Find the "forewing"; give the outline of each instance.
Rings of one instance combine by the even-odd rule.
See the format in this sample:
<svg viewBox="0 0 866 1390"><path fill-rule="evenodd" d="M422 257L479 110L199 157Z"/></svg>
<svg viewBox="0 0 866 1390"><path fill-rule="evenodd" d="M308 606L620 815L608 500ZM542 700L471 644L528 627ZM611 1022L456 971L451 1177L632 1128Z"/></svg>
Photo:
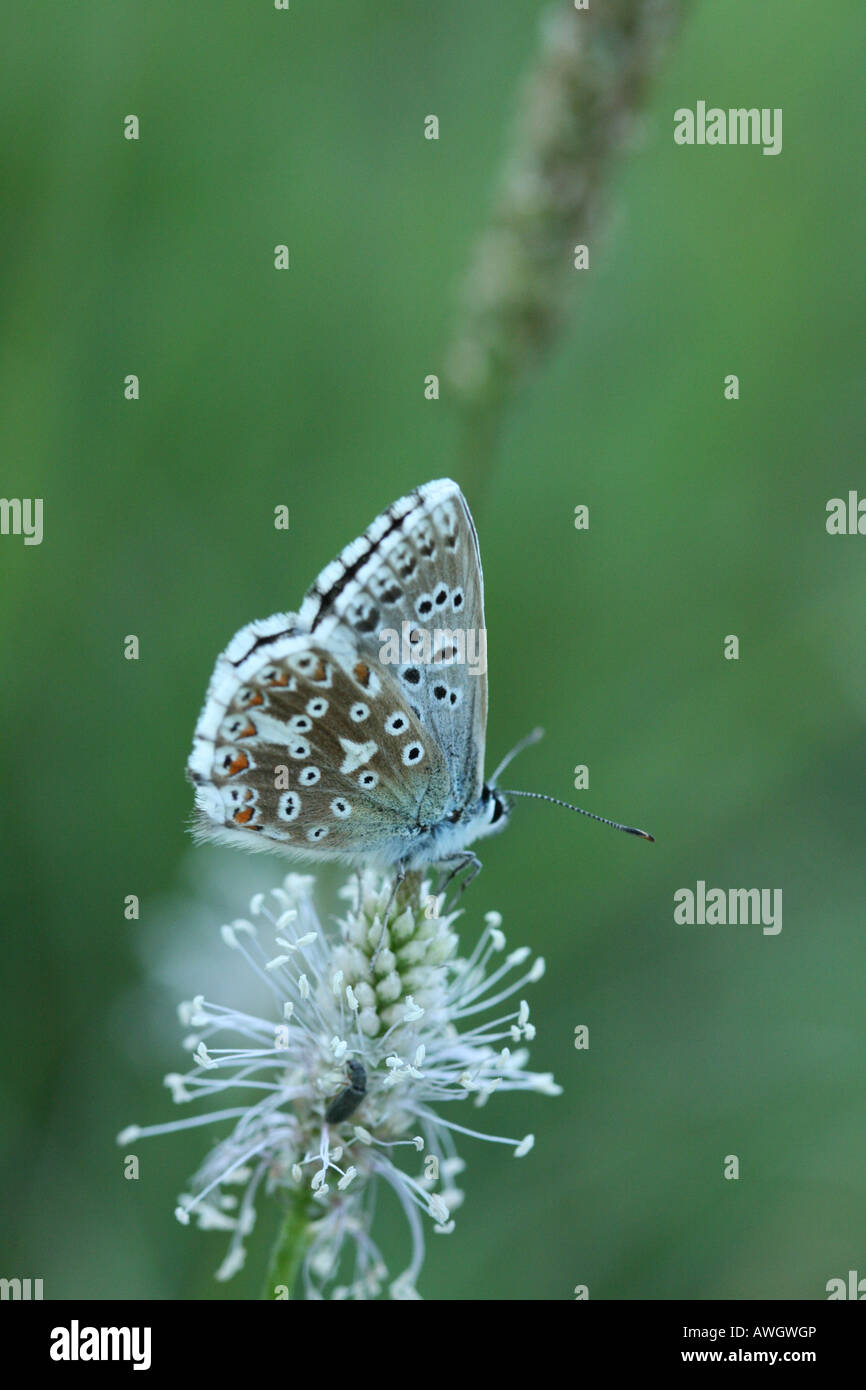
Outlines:
<svg viewBox="0 0 866 1390"><path fill-rule="evenodd" d="M476 799L482 787L487 708L486 647L482 572L477 536L466 501L456 483L446 479L429 483L394 503L320 575L304 599L299 618L315 637L343 636L373 668L390 672L417 720L433 736L444 756L451 785L450 806L461 806Z"/></svg>

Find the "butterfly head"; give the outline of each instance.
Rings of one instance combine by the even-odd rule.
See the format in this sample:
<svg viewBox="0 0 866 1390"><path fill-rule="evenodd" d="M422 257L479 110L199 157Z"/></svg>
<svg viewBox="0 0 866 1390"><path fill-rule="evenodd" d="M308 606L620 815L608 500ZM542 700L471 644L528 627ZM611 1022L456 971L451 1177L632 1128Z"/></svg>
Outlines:
<svg viewBox="0 0 866 1390"><path fill-rule="evenodd" d="M494 787L485 784L482 790L477 809L477 817L480 821L479 836L495 833L504 828L511 814L511 808L503 793Z"/></svg>
<svg viewBox="0 0 866 1390"><path fill-rule="evenodd" d="M503 793L491 786L485 784L477 800L451 813L446 819L445 826L453 826L456 834L467 847L476 840L497 833L504 828L508 821L511 809Z"/></svg>

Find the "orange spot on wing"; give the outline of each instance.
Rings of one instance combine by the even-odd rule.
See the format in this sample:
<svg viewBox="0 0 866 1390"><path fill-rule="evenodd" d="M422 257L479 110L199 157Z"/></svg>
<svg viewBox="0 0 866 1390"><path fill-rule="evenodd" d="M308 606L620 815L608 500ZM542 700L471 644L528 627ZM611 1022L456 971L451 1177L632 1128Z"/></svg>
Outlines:
<svg viewBox="0 0 866 1390"><path fill-rule="evenodd" d="M311 679L316 682L320 682L325 680L327 675L325 665L320 659L311 677Z"/></svg>
<svg viewBox="0 0 866 1390"><path fill-rule="evenodd" d="M227 773L228 776L236 775L238 772L246 770L249 766L249 759L245 753L239 753L232 761L229 766Z"/></svg>
<svg viewBox="0 0 866 1390"><path fill-rule="evenodd" d="M237 734L237 738L246 738L255 736L257 732L256 728L252 721L248 721L244 729Z"/></svg>
<svg viewBox="0 0 866 1390"><path fill-rule="evenodd" d="M357 680L365 687L369 680L369 669L365 662L359 662L353 667L353 672Z"/></svg>
<svg viewBox="0 0 866 1390"><path fill-rule="evenodd" d="M240 809L235 812L233 818L236 823L244 825L248 823L253 817L255 813L254 808L249 807Z"/></svg>

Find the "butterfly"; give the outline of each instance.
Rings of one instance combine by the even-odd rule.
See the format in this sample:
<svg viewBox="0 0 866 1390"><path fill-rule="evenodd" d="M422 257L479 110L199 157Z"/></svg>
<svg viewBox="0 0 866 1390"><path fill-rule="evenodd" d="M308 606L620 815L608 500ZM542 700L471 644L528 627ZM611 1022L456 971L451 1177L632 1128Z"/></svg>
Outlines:
<svg viewBox="0 0 866 1390"><path fill-rule="evenodd" d="M466 501L455 481L430 481L391 505L319 575L295 613L279 613L243 627L218 658L195 732L186 774L195 787L195 837L318 859L336 859L405 872L434 865L456 870L481 867L470 845L505 828L511 809L506 795L494 786L499 771L485 783L484 760L488 700L482 571L477 533Z"/></svg>

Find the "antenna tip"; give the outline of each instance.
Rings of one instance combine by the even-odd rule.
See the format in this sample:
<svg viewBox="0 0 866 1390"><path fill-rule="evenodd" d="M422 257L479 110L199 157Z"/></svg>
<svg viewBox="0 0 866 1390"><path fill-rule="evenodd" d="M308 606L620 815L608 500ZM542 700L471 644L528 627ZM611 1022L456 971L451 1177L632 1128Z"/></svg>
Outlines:
<svg viewBox="0 0 866 1390"><path fill-rule="evenodd" d="M655 844L655 837L649 833L639 829L635 829L631 832Z"/></svg>

